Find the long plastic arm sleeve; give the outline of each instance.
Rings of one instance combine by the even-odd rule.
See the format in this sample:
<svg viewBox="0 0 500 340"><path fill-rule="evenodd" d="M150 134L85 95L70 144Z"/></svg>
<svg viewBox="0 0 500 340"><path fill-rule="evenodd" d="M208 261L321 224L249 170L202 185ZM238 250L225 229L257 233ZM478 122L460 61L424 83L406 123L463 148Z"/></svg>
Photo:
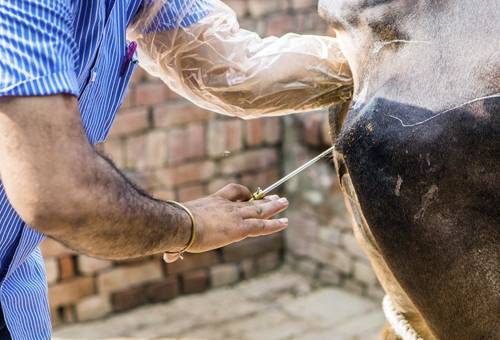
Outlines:
<svg viewBox="0 0 500 340"><path fill-rule="evenodd" d="M151 27L158 18L158 10L167 5L164 0L162 4L156 4L144 10L129 31L129 37L138 41L140 63L149 73L160 78L174 91L201 107L219 113L246 118L252 118L264 115L279 115L325 108L334 103L349 100L352 92L352 80L350 70L346 61L339 49L335 38L310 35L287 34L280 38L273 37L261 38L257 34L240 28L235 13L219 0L210 1L211 8L205 16L195 24L187 25L179 21L177 28L158 31ZM198 0L191 0L193 7ZM189 5L183 11L189 13Z"/></svg>

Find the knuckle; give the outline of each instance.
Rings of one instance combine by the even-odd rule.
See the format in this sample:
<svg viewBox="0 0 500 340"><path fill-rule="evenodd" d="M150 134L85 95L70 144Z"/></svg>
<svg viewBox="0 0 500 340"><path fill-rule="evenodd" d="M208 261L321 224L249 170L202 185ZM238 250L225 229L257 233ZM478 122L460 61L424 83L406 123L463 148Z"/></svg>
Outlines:
<svg viewBox="0 0 500 340"><path fill-rule="evenodd" d="M258 220L256 223L256 228L259 229L264 229L266 226L266 221L262 220Z"/></svg>
<svg viewBox="0 0 500 340"><path fill-rule="evenodd" d="M273 201L271 205L270 206L272 211L275 212L281 209L281 204L279 202Z"/></svg>
<svg viewBox="0 0 500 340"><path fill-rule="evenodd" d="M238 186L238 184L232 183L229 184L225 187L230 190L237 190Z"/></svg>
<svg viewBox="0 0 500 340"><path fill-rule="evenodd" d="M237 189L236 184L230 183L232 184L229 184L224 187L224 191L228 192L229 193L233 193L237 192Z"/></svg>

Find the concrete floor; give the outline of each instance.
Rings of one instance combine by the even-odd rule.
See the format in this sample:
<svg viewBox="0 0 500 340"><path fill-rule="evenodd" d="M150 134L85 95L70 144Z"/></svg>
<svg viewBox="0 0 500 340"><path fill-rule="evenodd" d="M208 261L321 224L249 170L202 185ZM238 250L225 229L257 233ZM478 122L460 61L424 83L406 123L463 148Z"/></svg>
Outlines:
<svg viewBox="0 0 500 340"><path fill-rule="evenodd" d="M103 320L56 329L54 335L56 339L135 339L230 340L279 340L284 339L299 340L348 339L376 340L384 322L380 304L338 289L330 288L314 289L309 281L300 275L285 269L229 288L212 290L203 294L182 297L167 303L147 306Z"/></svg>

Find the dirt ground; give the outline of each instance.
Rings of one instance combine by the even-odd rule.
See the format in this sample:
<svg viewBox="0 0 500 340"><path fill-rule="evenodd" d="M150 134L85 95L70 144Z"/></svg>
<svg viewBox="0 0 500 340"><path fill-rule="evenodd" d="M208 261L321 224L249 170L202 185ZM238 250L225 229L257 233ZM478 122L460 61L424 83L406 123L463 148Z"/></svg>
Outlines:
<svg viewBox="0 0 500 340"><path fill-rule="evenodd" d="M55 339L133 339L232 340L280 340L284 339L309 340L338 339L377 339L384 320L380 304L335 288L315 288L307 279L287 269L283 270L227 288L212 290L203 294L182 297L167 303L147 306L103 320L57 328L54 333Z"/></svg>

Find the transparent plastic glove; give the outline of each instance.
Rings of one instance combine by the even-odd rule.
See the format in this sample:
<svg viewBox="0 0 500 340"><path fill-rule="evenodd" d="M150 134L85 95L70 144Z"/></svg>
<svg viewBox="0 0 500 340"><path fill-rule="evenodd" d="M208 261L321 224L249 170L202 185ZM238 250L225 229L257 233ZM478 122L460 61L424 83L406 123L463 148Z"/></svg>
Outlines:
<svg viewBox="0 0 500 340"><path fill-rule="evenodd" d="M346 101L350 99L352 90L352 80L350 70L344 57L339 49L335 38L307 35L288 34L280 38L273 37L261 38L255 33L240 28L235 13L219 0L201 0L210 4L209 12L197 23L188 26L180 19L176 29L158 31L155 27L162 6L172 6L171 0L156 0L142 11L129 31L129 38L138 41L140 64L151 74L160 77L171 89L200 107L223 114L245 118L251 118L266 115L278 115L324 108L336 102ZM198 8L200 0L186 0L190 4L182 9L183 13L191 13Z"/></svg>

